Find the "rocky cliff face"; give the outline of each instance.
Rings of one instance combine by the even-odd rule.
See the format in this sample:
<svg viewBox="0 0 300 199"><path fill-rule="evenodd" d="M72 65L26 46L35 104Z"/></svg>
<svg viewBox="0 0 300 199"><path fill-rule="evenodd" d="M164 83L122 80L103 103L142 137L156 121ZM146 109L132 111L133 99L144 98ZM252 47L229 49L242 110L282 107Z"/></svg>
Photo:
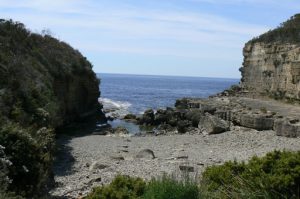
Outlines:
<svg viewBox="0 0 300 199"><path fill-rule="evenodd" d="M294 100L300 100L300 21L300 15L296 15L276 29L271 31L256 38L246 44L243 51L244 57L243 67L240 69L242 73L242 79L241 84L243 88L251 92L264 95L268 95L275 98L281 99L286 98Z"/></svg>
<svg viewBox="0 0 300 199"><path fill-rule="evenodd" d="M8 187L0 185L0 190L7 189L27 198L31 198L45 189L51 172L51 165L54 148L54 134L56 128L84 118L88 116L95 115L103 116L99 102L98 104L99 90L99 81L92 69L91 63L76 50L65 43L57 40L49 35L41 35L30 32L20 23L16 23L12 21L0 20L0 144L3 148L4 153L11 163L7 171L3 171L0 166L0 176L8 174L8 178L11 182Z"/></svg>

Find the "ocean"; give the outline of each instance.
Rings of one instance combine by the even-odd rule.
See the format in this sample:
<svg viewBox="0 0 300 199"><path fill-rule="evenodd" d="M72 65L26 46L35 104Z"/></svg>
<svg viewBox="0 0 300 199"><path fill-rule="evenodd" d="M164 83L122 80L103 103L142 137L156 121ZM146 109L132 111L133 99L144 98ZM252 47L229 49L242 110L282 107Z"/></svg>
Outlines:
<svg viewBox="0 0 300 199"><path fill-rule="evenodd" d="M100 100L106 108L115 108L119 109L120 114L124 115L128 113L141 114L148 108L155 109L169 107L174 107L176 99L187 97L207 97L222 91L228 88L232 85L239 83L239 79L212 78L196 77L157 76L139 75L110 74L97 74L101 81L100 85L101 95Z"/></svg>

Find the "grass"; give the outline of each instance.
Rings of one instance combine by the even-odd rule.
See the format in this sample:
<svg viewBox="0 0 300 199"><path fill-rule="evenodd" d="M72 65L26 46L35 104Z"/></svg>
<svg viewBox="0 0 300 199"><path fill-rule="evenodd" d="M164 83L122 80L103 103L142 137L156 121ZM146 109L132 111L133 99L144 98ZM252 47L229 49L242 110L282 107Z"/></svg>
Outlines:
<svg viewBox="0 0 300 199"><path fill-rule="evenodd" d="M200 195L199 188L198 184L194 181L188 179L186 180L180 181L166 175L159 179L152 179L147 185L146 190L142 198L145 199L198 199Z"/></svg>

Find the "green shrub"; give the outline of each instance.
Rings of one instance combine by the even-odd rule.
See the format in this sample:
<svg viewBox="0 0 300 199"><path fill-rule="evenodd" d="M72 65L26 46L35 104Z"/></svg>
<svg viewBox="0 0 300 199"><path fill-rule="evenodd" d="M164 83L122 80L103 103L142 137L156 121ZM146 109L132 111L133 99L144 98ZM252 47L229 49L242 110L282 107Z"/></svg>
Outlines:
<svg viewBox="0 0 300 199"><path fill-rule="evenodd" d="M173 178L166 176L164 176L160 179L154 179L152 180L148 183L144 196L141 198L146 199L198 199L199 197L199 189L197 184L196 183L189 180L181 181L179 181Z"/></svg>
<svg viewBox="0 0 300 199"><path fill-rule="evenodd" d="M51 171L52 153L54 142L53 144L53 139L51 131L47 129L43 130L39 130L34 137L31 137L35 134L30 132L30 129L24 129L16 124L10 124L0 127L0 145L5 147L4 150L6 157L12 164L8 167L7 177L13 182L8 185L8 191L12 191L22 196L26 197L34 195L39 193L39 190L43 189L48 180L48 176ZM0 168L0 173L5 172L4 168Z"/></svg>
<svg viewBox="0 0 300 199"><path fill-rule="evenodd" d="M292 43L299 42L300 40L299 31L300 33L300 14L297 14L293 16L288 20L280 25L280 26L273 30L268 31L267 33L263 34L258 37L252 39L250 42L263 42L267 43L272 42L279 42Z"/></svg>
<svg viewBox="0 0 300 199"><path fill-rule="evenodd" d="M92 70L92 65L79 51L72 48L71 46L52 37L48 34L41 35L28 31L22 23L0 19L0 139L0 143L4 148L8 159L13 164L7 169L0 167L0 177L4 176L8 176L12 181L4 186L7 190L28 198L40 198L40 194L44 193L49 183L52 179L51 169L54 144L54 129L81 119L83 114L94 110L98 110L99 82L95 74ZM0 192L4 190L1 185L4 181L0 178Z"/></svg>
<svg viewBox="0 0 300 199"><path fill-rule="evenodd" d="M247 164L243 162L241 163L235 162L227 162L223 165L219 166L214 166L207 168L203 174L202 183L205 188L208 192L222 195L226 198L231 198L236 195L239 196L234 198L249 198L251 193L254 198L300 198L300 152L286 152L274 151L261 158L253 157ZM248 197L241 197L244 195Z"/></svg>
<svg viewBox="0 0 300 199"><path fill-rule="evenodd" d="M23 197L19 196L17 196L13 193L5 192L1 190L0 191L0 199L25 199Z"/></svg>
<svg viewBox="0 0 300 199"><path fill-rule="evenodd" d="M142 179L138 178L134 178L127 176L118 175L112 182L112 183L106 186L98 187L93 189L92 193L88 195L85 199L134 199L138 198L142 196L145 190L146 184Z"/></svg>

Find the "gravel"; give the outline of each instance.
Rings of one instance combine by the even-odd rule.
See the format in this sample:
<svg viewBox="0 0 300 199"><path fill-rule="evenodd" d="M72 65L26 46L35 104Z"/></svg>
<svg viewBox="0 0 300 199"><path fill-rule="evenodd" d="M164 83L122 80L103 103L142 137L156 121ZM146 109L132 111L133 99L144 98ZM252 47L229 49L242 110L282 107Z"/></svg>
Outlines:
<svg viewBox="0 0 300 199"><path fill-rule="evenodd" d="M180 168L187 168L195 176L199 176L206 166L221 164L225 161L232 160L246 160L255 155L262 156L271 151L276 150L300 150L300 138L289 138L276 136L274 131L258 131L235 126L231 131L215 135L201 135L203 134L192 135L186 134L182 135L160 136L132 137L120 137L93 135L89 135L73 137L67 136L61 136L58 140L58 145L60 148L54 168L56 187L49 192L53 197L60 198L77 198L88 193L93 187L109 183L118 174L134 176L143 178L147 180L163 175L165 173L180 176L182 172ZM153 151L155 158L136 158L137 154L144 150L149 151Z"/></svg>

